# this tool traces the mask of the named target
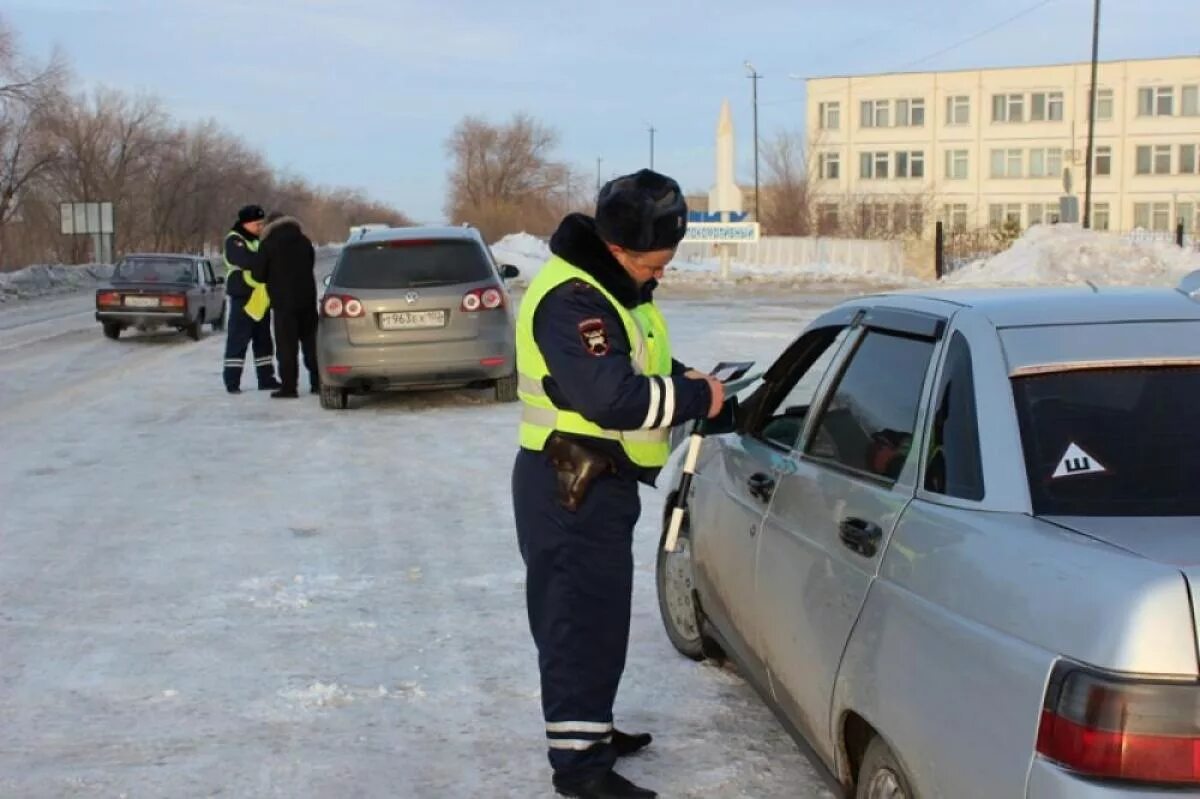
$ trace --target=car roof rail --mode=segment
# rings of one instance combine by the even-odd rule
[[[1200,301],[1200,270],[1196,270],[1185,276],[1180,282],[1177,288],[1177,290],[1195,300]]]

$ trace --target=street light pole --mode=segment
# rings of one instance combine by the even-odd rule
[[[1094,145],[1094,133],[1095,117],[1098,94],[1097,86],[1098,74],[1098,49],[1100,10],[1100,0],[1095,0],[1094,7],[1091,71],[1091,79],[1089,95],[1088,124],[1088,135],[1085,162],[1085,194],[1082,226],[1085,230],[1091,228],[1091,218]]]
[[[749,73],[749,78],[752,82],[753,124],[754,154],[754,216],[756,222],[760,220],[760,207],[759,150],[758,119],[757,82],[763,77],[747,59],[745,66]]]
[[[649,142],[650,150],[649,167],[652,171],[654,168],[655,152],[655,138],[656,128],[652,125],[648,126],[649,136]]]

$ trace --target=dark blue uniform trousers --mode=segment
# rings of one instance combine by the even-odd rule
[[[227,324],[227,335],[223,375],[226,388],[239,388],[247,351],[252,343],[259,388],[272,384],[274,380],[274,353],[271,330],[271,313],[267,313],[262,320],[257,322],[246,313],[245,306],[248,298],[230,297]]]
[[[576,514],[565,510],[557,501],[556,474],[543,453],[520,450],[513,471],[513,495],[519,546],[527,569],[526,583],[528,616],[539,657],[542,702],[547,731],[550,764],[557,773],[583,777],[611,769],[617,758],[611,742],[614,702],[625,663],[628,646],[633,575],[632,534],[641,511],[636,481],[610,476],[598,478]]]

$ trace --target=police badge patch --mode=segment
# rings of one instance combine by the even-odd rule
[[[608,354],[610,346],[604,321],[599,318],[586,319],[578,325],[580,335],[586,350],[594,357],[602,357]]]

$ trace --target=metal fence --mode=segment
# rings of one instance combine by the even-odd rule
[[[898,240],[868,240],[821,237],[762,237],[758,242],[733,245],[733,262],[742,265],[762,267],[819,269],[830,266],[865,272],[881,273],[899,276],[905,273],[905,256],[903,243]],[[718,257],[719,252],[714,244],[684,242],[679,248],[678,257],[692,262]]]

